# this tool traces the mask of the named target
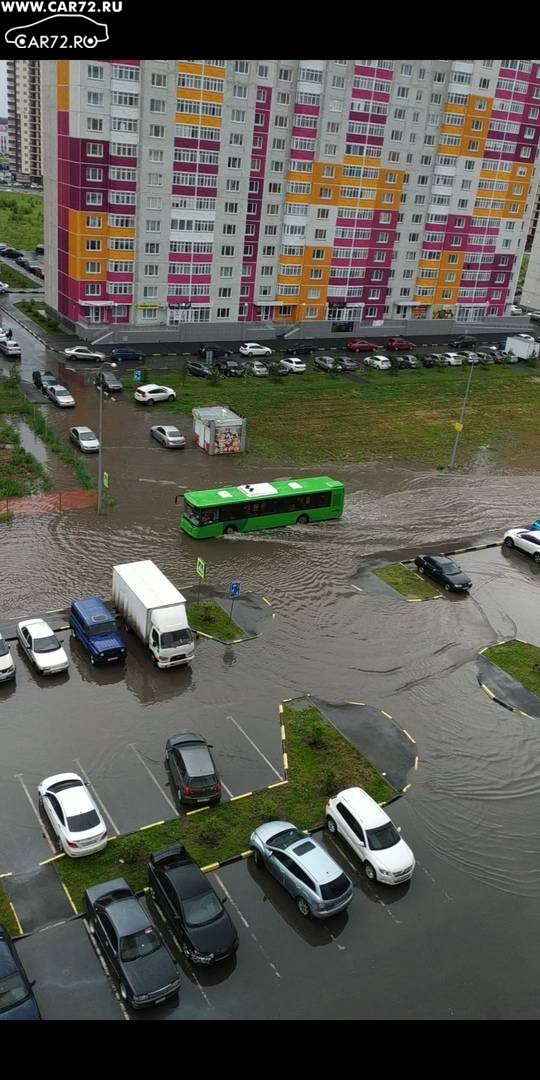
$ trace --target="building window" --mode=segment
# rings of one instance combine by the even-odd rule
[[[86,205],[88,206],[92,205],[97,206],[101,206],[103,201],[103,196],[102,192],[87,192],[85,198]]]
[[[228,319],[230,316],[230,308],[218,307],[216,314],[217,319]]]
[[[94,132],[103,132],[103,119],[95,117],[87,117],[87,130]]]
[[[88,274],[96,274],[101,272],[101,262],[85,262],[85,272]]]
[[[158,264],[144,264],[144,276],[158,276],[159,270]]]
[[[149,130],[149,134],[151,138],[164,138],[165,132],[165,126],[161,125],[150,124]]]
[[[97,80],[103,81],[104,76],[104,70],[103,66],[93,65],[88,65],[87,70],[87,75],[88,79]]]
[[[151,76],[151,83],[152,87],[166,88],[167,84],[167,74],[153,72]]]
[[[86,180],[92,182],[101,182],[103,179],[103,170],[100,168],[86,168]]]

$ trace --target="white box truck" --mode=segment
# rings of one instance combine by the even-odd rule
[[[525,360],[538,357],[540,350],[540,344],[536,342],[532,335],[524,334],[520,334],[507,337],[505,345],[505,353],[511,353],[515,356]]]
[[[185,598],[151,560],[145,560],[114,566],[112,592],[114,604],[126,623],[148,647],[156,665],[162,669],[188,663],[194,658],[194,636],[188,624]]]

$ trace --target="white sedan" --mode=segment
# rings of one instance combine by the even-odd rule
[[[447,366],[461,366],[463,362],[463,356],[455,352],[448,352],[443,355]],[[463,355],[469,355],[468,353]]]
[[[54,384],[47,387],[46,392],[47,396],[57,405],[60,407],[75,407],[75,400],[67,388],[58,384]]]
[[[0,633],[0,682],[7,681],[15,676],[15,666],[9,646]]]
[[[378,370],[387,370],[391,369],[391,363],[389,359],[382,355],[375,355],[373,356],[369,356],[363,361],[367,366],[372,367]]]
[[[297,357],[288,356],[283,358],[280,363],[283,370],[292,373],[305,373],[306,369],[306,364]]]
[[[35,618],[20,622],[17,626],[17,636],[20,644],[37,671],[43,675],[55,674],[67,670],[69,662],[67,656],[58,639],[48,624],[42,618]]]
[[[84,426],[72,427],[69,432],[70,440],[84,453],[99,452],[100,446],[99,440],[93,431],[88,427]]]
[[[135,401],[144,404],[151,405],[156,402],[167,401],[174,401],[176,398],[176,393],[172,388],[156,384],[147,384],[139,387],[135,392],[134,397]]]
[[[517,548],[525,552],[531,556],[535,563],[540,563],[540,530],[522,529],[509,529],[504,535],[504,545],[508,548]]]
[[[38,787],[38,799],[40,808],[44,810],[63,849],[68,856],[79,857],[102,850],[107,845],[107,829],[102,816],[83,781],[77,774],[65,773],[46,778]]]
[[[269,347],[260,345],[259,343],[249,342],[241,345],[239,349],[240,355],[249,357],[264,356],[272,356],[272,351]]]
[[[93,350],[86,346],[79,346],[69,347],[64,349],[64,354],[65,356],[75,360],[87,360],[101,362],[106,361],[106,354]]]

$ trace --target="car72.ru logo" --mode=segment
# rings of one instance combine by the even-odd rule
[[[59,14],[50,16],[29,24],[12,28],[5,33],[5,43],[13,44],[19,49],[37,48],[44,49],[93,49],[98,43],[109,41],[108,26],[87,16],[74,14]]]

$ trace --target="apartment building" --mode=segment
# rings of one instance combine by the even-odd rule
[[[41,182],[42,173],[41,122],[41,60],[12,59],[7,61],[8,138],[8,149],[11,167],[18,179]]]
[[[470,321],[507,312],[513,296],[530,213],[529,194],[535,190],[540,121],[540,62],[529,60],[160,60],[95,62],[87,59],[43,61],[46,282],[46,304],[74,325],[112,323],[159,328],[180,323],[374,321],[390,318],[455,317]]]

